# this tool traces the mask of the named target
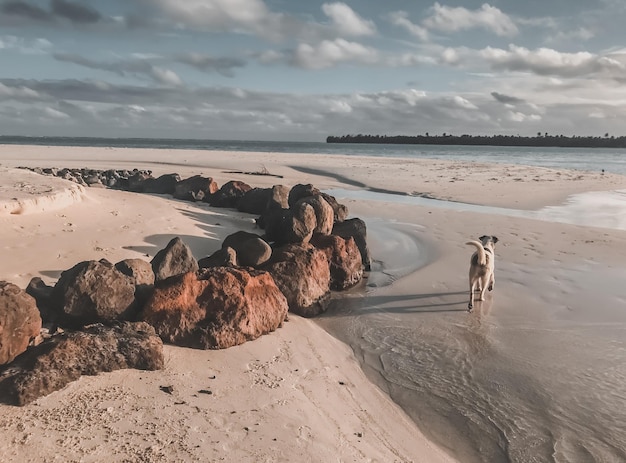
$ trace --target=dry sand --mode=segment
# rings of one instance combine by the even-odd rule
[[[365,377],[351,349],[320,328],[318,323],[293,316],[281,329],[256,341],[223,351],[197,351],[166,346],[167,367],[161,372],[122,371],[85,378],[24,408],[0,406],[0,454],[13,461],[176,461],[424,461],[453,461],[440,447],[462,460],[476,451],[463,442],[457,446],[429,430],[429,422],[417,419],[420,428],[367,377],[388,391],[375,369],[367,368]],[[24,287],[34,275],[54,284],[60,273],[81,260],[105,258],[114,262],[125,258],[142,257],[148,260],[174,236],[180,236],[200,259],[216,250],[224,237],[238,229],[255,231],[253,216],[153,195],[142,195],[96,188],[75,189],[66,183],[51,185],[51,180],[11,169],[17,166],[119,168],[148,168],[158,175],[177,171],[182,177],[198,174],[213,176],[219,184],[235,179],[260,187],[281,184],[312,183],[323,190],[336,188],[386,190],[486,205],[530,209],[561,203],[569,194],[626,188],[625,177],[517,166],[471,164],[454,162],[292,154],[11,146],[0,146],[0,241],[3,247],[0,277]],[[412,308],[444,306],[459,313],[465,310],[466,267],[471,251],[462,243],[484,233],[499,235],[498,261],[508,262],[497,278],[498,307],[489,299],[476,311],[485,315],[506,303],[509,313],[525,309],[524,298],[535,299],[525,284],[536,284],[527,269],[577,265],[582,261],[618,269],[626,257],[626,232],[596,229],[487,214],[351,199],[345,201],[353,217],[377,217],[407,227],[407,242],[393,249],[385,245],[384,224],[371,238],[377,266],[407,260],[405,268],[386,268],[395,284],[378,289],[376,295]],[[340,338],[331,316],[320,323]],[[231,173],[265,170],[279,177]],[[171,396],[158,388],[170,385],[175,389]],[[422,261],[429,264],[413,273]],[[362,297],[354,290],[347,297]]]

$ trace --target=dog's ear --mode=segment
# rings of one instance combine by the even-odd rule
[[[484,241],[490,238],[490,236],[484,235],[480,237],[479,236],[479,241],[483,242]]]
[[[499,240],[496,236],[492,236],[492,240],[494,243],[494,244],[498,242]]]

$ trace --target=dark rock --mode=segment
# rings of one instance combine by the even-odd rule
[[[371,259],[370,253],[366,239],[366,224],[362,219],[356,218],[351,219],[339,223],[335,223],[332,234],[340,236],[344,238],[354,238],[356,244],[361,254],[362,262],[366,271],[370,271]]]
[[[219,207],[236,208],[240,199],[253,188],[251,186],[241,181],[229,181],[222,186],[217,192],[210,197],[210,204],[215,207]]]
[[[128,183],[127,190],[133,192],[137,192],[141,193],[145,191],[145,185],[146,181],[153,178],[149,173],[142,171],[138,171],[128,178]]]
[[[268,202],[272,194],[272,190],[268,188],[253,188],[244,194],[240,199],[237,205],[237,209],[242,212],[253,214],[263,214],[266,210]]]
[[[271,189],[270,196],[266,205],[266,210],[270,211],[278,209],[289,209],[289,204],[288,197],[289,199],[290,188],[286,186],[282,185],[274,185]]]
[[[33,277],[24,291],[34,298],[44,324],[53,321],[54,307],[52,296],[54,287],[46,285],[42,279],[38,277]]]
[[[310,317],[320,314],[326,310],[330,301],[330,269],[327,257],[324,252],[308,244],[288,244],[273,251],[272,258],[262,268],[270,272],[277,285],[287,299],[289,306],[289,311],[305,317]]]
[[[336,290],[344,290],[355,285],[362,279],[363,273],[363,265],[360,252],[353,238],[345,239],[336,235],[330,235],[314,234],[310,243],[325,253],[328,259],[330,267],[331,283],[331,289]]]
[[[299,203],[292,209],[282,209],[267,212],[265,216],[265,239],[269,242],[273,242],[279,245],[290,243],[307,243],[310,239],[315,229],[317,222],[315,211],[311,205],[306,203]]]
[[[347,219],[348,215],[348,208],[344,205],[337,202],[336,198],[332,196],[325,193],[320,193],[323,198],[328,202],[333,209],[334,213],[334,222],[341,222]]]
[[[134,258],[136,259],[125,259],[115,264],[115,268],[123,274],[129,277],[135,287],[135,296],[140,305],[142,305],[148,297],[154,288],[155,276],[151,263],[144,260]]]
[[[239,231],[227,236],[223,242],[222,247],[231,247],[235,252],[237,265],[242,266],[256,267],[266,262],[271,256],[272,250],[269,244],[256,234],[244,231]]]
[[[165,342],[183,346],[205,349],[221,349],[244,343],[275,330],[282,325],[288,310],[287,301],[274,282],[270,274],[266,272],[223,267],[216,267],[173,277],[157,284],[154,292],[144,307],[142,319],[150,323]]]
[[[110,372],[118,369],[133,368],[144,370],[156,370],[164,368],[163,343],[151,326],[145,323],[122,322],[110,327],[98,324],[86,327],[84,331],[74,332],[65,332],[51,337],[38,346],[33,347],[0,372],[0,400],[5,403],[22,406],[50,393],[61,389],[82,375],[95,375],[101,372]]]
[[[199,260],[198,263],[200,269],[204,268],[221,267],[234,267],[238,266],[237,261],[237,255],[235,250],[229,247],[223,247],[212,254]]]
[[[42,325],[42,320],[34,298],[14,284],[4,281],[0,281],[0,365],[9,363],[26,350],[30,342],[39,335]]]
[[[288,197],[288,204],[291,209],[300,199],[310,196],[315,196],[320,194],[320,191],[311,184],[297,184],[291,188]]]
[[[151,263],[155,277],[155,281],[163,280],[171,276],[182,274],[191,271],[197,271],[199,266],[190,249],[179,237],[175,237],[169,242],[167,246],[156,254]]]
[[[135,287],[131,278],[121,273],[109,262],[104,259],[100,261],[85,261],[62,273],[53,290],[53,302],[61,324],[71,326],[116,320],[128,320],[134,317],[136,308],[135,303]]]
[[[174,195],[176,188],[176,186],[181,179],[177,172],[172,174],[168,174],[162,175],[157,178],[149,178],[145,180],[144,185],[144,192],[152,194],[169,194]]]
[[[212,178],[199,175],[197,175],[192,177],[182,180],[176,184],[175,190],[173,196],[177,199],[192,201],[201,201],[218,191],[218,185]]]

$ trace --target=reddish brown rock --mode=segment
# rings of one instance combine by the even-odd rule
[[[311,184],[297,184],[292,187],[289,193],[288,200],[288,204],[290,208],[294,206],[300,199],[311,196],[319,195],[320,191],[315,187]]]
[[[122,322],[110,328],[99,324],[87,326],[83,331],[62,333],[53,336],[37,346],[31,348],[11,364],[0,371],[0,401],[15,405],[24,405],[61,388],[83,375],[94,375],[119,369],[130,368],[149,370],[162,369],[164,364],[162,341],[156,334],[153,328],[145,323]]]
[[[366,239],[366,224],[362,219],[356,218],[348,219],[342,222],[335,222],[333,229],[332,234],[340,236],[346,239],[352,237],[360,250],[363,265],[366,271],[370,271],[371,258]]]
[[[165,248],[159,251],[151,261],[152,268],[155,276],[155,281],[159,281],[177,275],[198,270],[198,264],[190,249],[179,237],[174,237]]]
[[[360,252],[353,238],[345,239],[336,235],[327,235],[315,234],[310,243],[325,253],[328,259],[330,267],[331,283],[331,289],[336,290],[344,290],[355,285],[362,279],[363,273],[363,266]]]
[[[31,340],[39,335],[42,324],[41,317],[34,298],[14,284],[4,281],[0,281],[0,365],[9,363],[26,350]]]
[[[341,222],[347,219],[348,215],[348,209],[345,205],[338,203],[335,197],[322,192],[321,195],[329,204],[333,208],[334,214],[334,222]]]
[[[242,269],[222,267],[215,267],[174,277],[157,284],[154,292],[144,307],[142,319],[150,323],[165,342],[183,346],[205,349],[218,349],[230,347],[255,339],[280,327],[286,316],[288,307],[285,297],[277,287],[269,273],[260,271],[247,271]]]
[[[173,193],[174,198],[189,201],[201,201],[218,191],[218,185],[212,178],[199,175],[197,175],[192,177],[182,180],[176,184],[174,194]]]
[[[55,307],[55,311],[59,316],[61,324],[77,325],[95,323],[104,321],[133,319],[136,307],[135,302],[135,287],[131,279],[117,270],[111,263],[101,259],[101,261],[85,261],[62,273],[53,290],[53,299]]]
[[[326,310],[330,301],[330,269],[327,257],[323,251],[319,250],[308,244],[288,244],[273,251],[272,258],[262,268],[270,272],[275,282],[287,299],[290,311],[299,315],[310,317],[320,314]]]
[[[208,198],[211,205],[215,207],[221,207],[236,208],[239,201],[246,193],[252,189],[252,187],[246,183],[241,181],[229,181],[222,186],[217,192]]]
[[[326,235],[330,234],[332,231],[334,223],[334,210],[326,200],[319,194],[314,196],[307,196],[301,199],[295,204],[293,208],[296,209],[303,203],[309,204],[314,210],[316,218],[316,224],[314,228],[314,233],[318,233]]]

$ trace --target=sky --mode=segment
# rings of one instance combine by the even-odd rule
[[[626,135],[626,0],[498,0],[484,1],[348,0],[344,2],[299,0],[0,0],[0,135],[179,138],[250,140],[324,141],[328,135],[361,134],[400,135],[436,134],[505,135]]]

